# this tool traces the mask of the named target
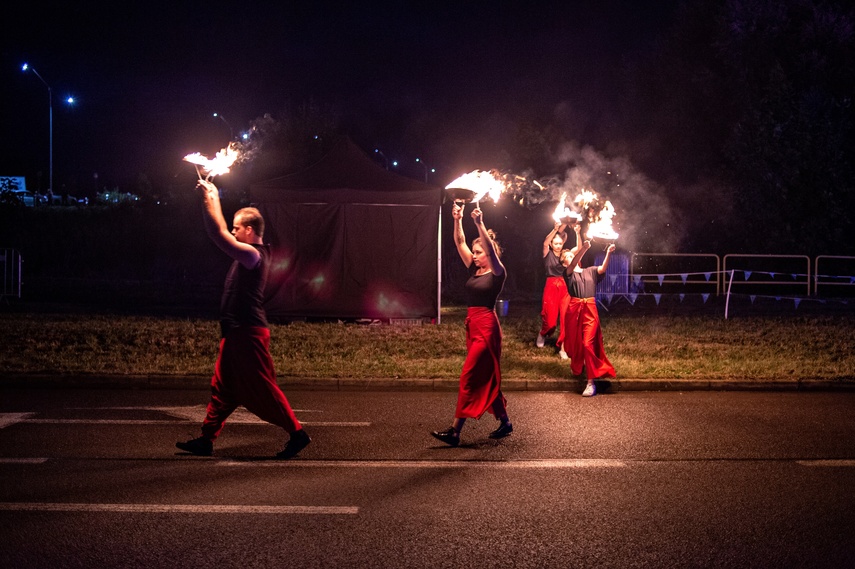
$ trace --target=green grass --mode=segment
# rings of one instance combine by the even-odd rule
[[[808,316],[756,316],[726,320],[720,316],[645,315],[603,317],[605,348],[620,378],[781,380],[786,379],[852,380],[855,376],[855,315],[843,314]],[[218,322],[206,319],[67,313],[2,313],[0,319],[0,374],[103,374],[210,375],[216,354],[218,338]],[[401,326],[302,322],[271,326],[273,356],[280,377],[323,378],[457,378],[465,353],[462,309],[444,309],[441,325]],[[533,347],[540,320],[536,315],[504,318],[503,377],[510,379],[568,378],[570,365],[558,359],[553,350]]]

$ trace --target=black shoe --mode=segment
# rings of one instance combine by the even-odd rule
[[[281,452],[277,453],[276,458],[281,459],[289,459],[294,457],[303,449],[310,444],[311,439],[304,429],[293,432],[290,436],[290,438],[285,447]]]
[[[449,427],[449,428],[443,431],[432,431],[432,436],[445,443],[451,446],[457,446],[460,440],[459,433],[456,432],[453,427]]]
[[[492,439],[496,439],[503,438],[509,435],[513,432],[513,427],[510,421],[502,423],[496,430],[491,432],[488,436]]]
[[[213,444],[211,440],[204,437],[200,437],[184,442],[177,442],[176,447],[181,450],[185,451],[198,456],[211,456],[213,453]]]

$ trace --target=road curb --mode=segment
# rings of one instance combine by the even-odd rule
[[[626,391],[751,391],[810,392],[815,391],[855,391],[855,379],[837,380],[816,379],[768,380],[664,379],[619,378],[597,381],[599,393],[616,393]],[[138,389],[209,389],[210,376],[134,375],[108,374],[1,374],[0,387],[36,387]],[[286,390],[379,391],[457,391],[458,379],[435,378],[307,378],[279,377],[279,384]],[[586,383],[584,379],[525,379],[505,378],[501,384],[504,391],[582,392]]]

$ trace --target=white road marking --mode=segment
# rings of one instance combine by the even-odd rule
[[[352,506],[271,506],[249,505],[190,505],[168,504],[109,504],[87,503],[54,503],[0,502],[0,510],[11,511],[89,512],[148,513],[231,514],[310,514],[333,515],[356,515],[360,508]]]
[[[370,460],[306,460],[270,461],[247,461],[227,460],[217,461],[220,466],[277,466],[325,468],[330,467],[353,468],[490,468],[535,469],[586,468],[616,468],[628,466],[625,462],[619,460],[603,459],[540,459],[526,460],[495,461],[483,460]]]
[[[48,461],[48,458],[0,458],[0,464],[42,464]]]
[[[23,420],[35,414],[26,412],[24,413],[0,413],[0,429],[22,421]]]
[[[818,460],[802,460],[796,461],[799,465],[811,467],[855,467],[855,460],[851,459],[822,459]]]

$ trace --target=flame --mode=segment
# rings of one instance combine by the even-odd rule
[[[202,167],[208,179],[214,176],[225,174],[229,172],[231,167],[239,157],[239,147],[237,143],[231,142],[227,147],[222,149],[216,153],[215,157],[210,159],[198,152],[186,155],[183,160]]]
[[[557,222],[567,223],[571,219],[577,221],[581,221],[582,217],[580,214],[572,210],[566,206],[566,192],[563,192],[561,197],[553,213],[553,219]]]
[[[588,239],[597,238],[605,240],[616,240],[619,235],[613,228],[613,219],[615,215],[615,210],[611,202],[607,200],[603,201],[595,192],[583,189],[574,200],[574,204],[582,210],[583,214],[583,219],[587,221],[587,227],[586,236]]]
[[[472,200],[477,202],[486,197],[490,197],[496,204],[506,188],[505,183],[495,176],[492,171],[487,171],[475,170],[475,171],[462,175],[447,185],[446,188],[462,188],[471,190],[476,193]]]

